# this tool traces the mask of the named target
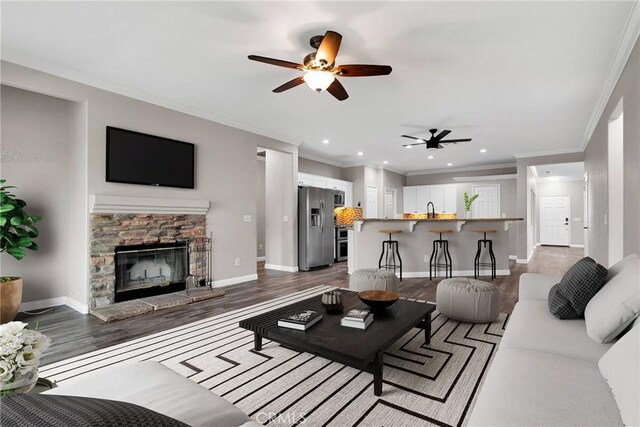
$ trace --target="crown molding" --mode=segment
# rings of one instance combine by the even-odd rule
[[[413,171],[406,174],[407,176],[411,176],[426,175],[442,173],[460,172],[473,171],[477,171],[495,169],[515,168],[518,165],[515,163],[503,163],[501,164],[495,164],[478,166],[464,167],[455,168],[437,169],[428,170],[420,171]]]
[[[584,139],[581,151],[585,150],[598,123],[623,71],[629,58],[634,46],[640,35],[640,1],[635,0],[632,4],[631,10],[625,25],[611,64],[609,68],[603,89],[594,107],[594,110],[588,122],[584,135]]]
[[[561,149],[551,150],[545,150],[533,152],[521,153],[514,154],[514,158],[518,159],[546,156],[567,154],[582,153],[584,150],[584,148],[578,147],[574,147],[572,148]]]
[[[517,174],[502,174],[500,175],[490,175],[482,176],[460,177],[453,177],[452,179],[457,182],[468,182],[485,181],[506,180],[513,179],[517,179]]]
[[[310,160],[338,167],[345,167],[343,163],[333,161],[317,156],[309,154],[304,153],[298,152],[298,157],[301,157]]]
[[[183,104],[147,93],[88,73],[83,72],[58,64],[18,52],[12,49],[3,48],[1,60],[65,79],[151,104],[234,128],[269,138],[295,146],[299,146],[303,142],[292,140],[288,137],[253,126],[191,106]]]

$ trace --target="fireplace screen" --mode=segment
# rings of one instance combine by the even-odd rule
[[[120,246],[116,248],[116,301],[120,301],[169,292],[175,292],[177,286],[184,290],[185,278],[188,273],[188,253],[186,243],[176,243],[128,246]]]

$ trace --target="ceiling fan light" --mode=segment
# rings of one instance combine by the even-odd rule
[[[325,90],[332,84],[335,79],[335,77],[332,73],[324,71],[308,71],[303,77],[303,79],[307,84],[310,88],[318,92]]]

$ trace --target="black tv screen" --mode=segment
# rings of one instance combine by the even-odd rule
[[[106,181],[111,182],[194,189],[194,162],[195,148],[194,144],[112,127],[107,127],[106,136],[107,147],[106,160]]]

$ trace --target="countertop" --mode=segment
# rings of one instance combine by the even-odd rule
[[[444,219],[409,219],[377,218],[362,218],[354,221],[371,222],[493,222],[516,221],[523,221],[523,218],[507,217],[509,218],[466,218]]]

